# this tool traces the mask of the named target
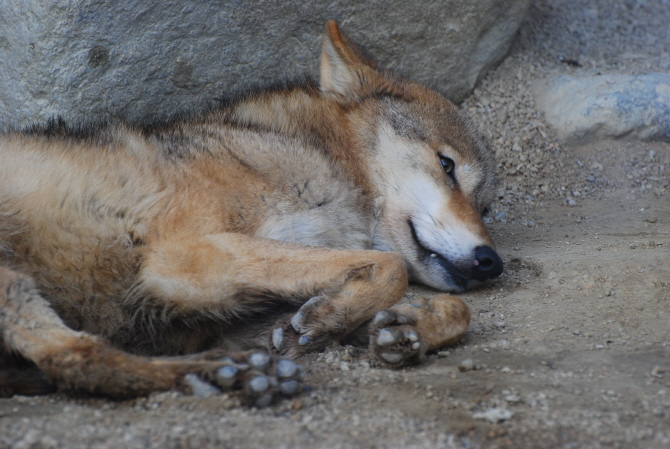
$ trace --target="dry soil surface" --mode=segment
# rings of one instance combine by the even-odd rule
[[[0,400],[0,448],[107,447],[111,448],[180,447],[439,448],[670,448],[670,144],[630,141],[600,141],[567,146],[557,142],[535,107],[529,88],[534,81],[559,74],[590,76],[600,73],[639,74],[670,70],[670,5],[667,1],[537,0],[508,58],[483,81],[462,108],[472,116],[497,153],[501,183],[499,197],[487,219],[507,268],[502,278],[461,296],[471,306],[473,322],[462,343],[432,355],[425,365],[394,371],[376,367],[362,348],[337,346],[303,359],[311,389],[296,399],[282,401],[265,409],[241,408],[236,397],[224,395],[200,399],[171,392],[123,402],[55,394],[36,398],[20,397]],[[414,286],[408,296],[427,292]]]

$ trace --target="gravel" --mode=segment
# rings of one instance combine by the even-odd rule
[[[534,3],[508,58],[485,78],[462,106],[495,149],[501,181],[497,199],[486,218],[507,269],[501,278],[462,296],[471,308],[472,325],[461,343],[432,355],[424,365],[398,370],[380,369],[363,348],[336,345],[302,360],[311,390],[294,399],[282,401],[262,409],[241,407],[235,395],[195,397],[168,392],[124,402],[59,394],[33,398],[21,397],[0,400],[0,448],[108,447],[113,448],[263,447],[356,448],[670,448],[670,331],[670,214],[670,144],[623,140],[590,142],[577,146],[561,145],[536,108],[529,87],[537,80],[561,74],[595,76],[599,73],[643,74],[670,70],[670,5],[669,1],[539,0]],[[413,286],[407,294],[408,302],[430,290]]]

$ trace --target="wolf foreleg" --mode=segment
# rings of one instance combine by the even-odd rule
[[[407,288],[407,273],[403,262],[398,254],[370,251],[362,251],[346,255],[344,261],[334,256],[327,266],[331,275],[335,275],[340,282],[336,289],[324,290],[307,301],[290,320],[279,322],[270,335],[269,347],[273,351],[293,357],[314,350],[322,348],[331,342],[340,340],[354,331],[380,311],[398,302]]]
[[[292,244],[274,240],[257,238],[241,234],[230,233],[201,237],[168,238],[164,244],[153,243],[145,258],[136,290],[140,301],[144,298],[152,302],[148,307],[164,307],[183,315],[200,314],[230,323],[237,317],[260,311],[270,303],[282,302],[302,306],[290,322],[281,323],[272,331],[273,341],[269,346],[276,352],[293,356],[320,348],[352,331],[380,311],[397,303],[407,288],[407,271],[400,254],[378,251],[340,250]]]
[[[467,330],[470,320],[469,308],[459,298],[446,294],[442,294],[427,298],[423,297],[411,304],[400,304],[378,313],[370,324],[370,348],[379,360],[386,365],[399,366],[423,361],[426,353],[457,342]]]

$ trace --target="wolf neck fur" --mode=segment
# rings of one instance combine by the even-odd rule
[[[370,148],[366,141],[365,135],[371,135],[369,128],[373,125],[359,119],[357,112],[361,105],[343,105],[334,99],[321,94],[318,87],[313,82],[300,86],[286,87],[279,91],[262,92],[234,105],[227,111],[221,111],[226,120],[241,126],[256,127],[291,137],[308,140],[305,144],[314,149],[323,152],[336,163],[361,191],[367,209],[371,208],[377,193],[372,181],[360,167],[367,163],[365,159]]]

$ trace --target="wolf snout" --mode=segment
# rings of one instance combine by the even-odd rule
[[[475,248],[474,259],[472,271],[472,278],[479,281],[483,281],[497,277],[501,275],[503,271],[503,261],[494,249],[489,246],[480,246]]]

